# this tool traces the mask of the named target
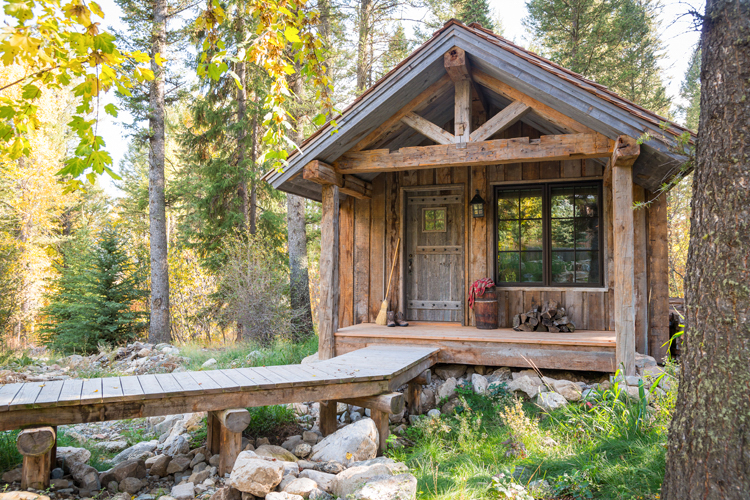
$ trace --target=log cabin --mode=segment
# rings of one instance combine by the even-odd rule
[[[634,375],[636,352],[662,358],[669,335],[668,258],[666,195],[657,195],[664,183],[679,174],[687,156],[676,140],[688,133],[688,143],[695,141],[694,133],[613,93],[604,87],[522,48],[481,27],[450,20],[427,41],[359,97],[336,118],[336,129],[329,123],[312,134],[290,158],[283,171],[271,171],[264,177],[274,188],[322,202],[319,325],[319,358],[326,359],[364,347],[385,344],[437,346],[439,362],[609,372],[619,369]],[[513,317],[553,301],[563,308],[573,332],[513,331]],[[491,277],[496,284],[498,329],[478,329],[467,301],[473,281]],[[390,328],[374,324],[384,298],[392,310],[402,312],[411,326]],[[634,209],[634,202],[649,201],[647,208]],[[391,267],[396,270],[388,288]]]

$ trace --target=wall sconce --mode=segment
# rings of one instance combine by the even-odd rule
[[[472,211],[473,218],[480,218],[484,217],[484,206],[485,202],[480,195],[477,189],[475,196],[471,199],[470,203]]]

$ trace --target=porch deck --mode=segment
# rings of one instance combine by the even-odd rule
[[[532,361],[538,368],[614,372],[616,368],[615,354],[616,338],[614,331],[599,331],[585,330],[572,333],[518,332],[511,329],[483,330],[454,323],[410,322],[410,326],[390,328],[370,323],[364,323],[339,329],[335,334],[335,347],[337,355],[370,346],[403,345],[439,347],[438,362],[462,364],[530,368]]]

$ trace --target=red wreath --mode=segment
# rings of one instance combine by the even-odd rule
[[[483,295],[486,289],[489,288],[495,287],[494,281],[490,278],[484,278],[476,281],[472,284],[468,301],[470,306],[473,310],[473,305],[477,296]]]

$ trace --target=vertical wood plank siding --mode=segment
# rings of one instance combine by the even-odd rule
[[[353,324],[354,265],[354,197],[348,197],[340,203],[339,218],[339,288],[340,292],[339,307],[339,326],[342,328]]]
[[[386,258],[385,254],[386,242],[385,210],[386,204],[386,174],[379,174],[373,181],[373,192],[371,200],[370,251],[370,287],[369,292],[370,312],[368,322],[374,322],[380,309],[382,301],[385,297],[385,270]]]

